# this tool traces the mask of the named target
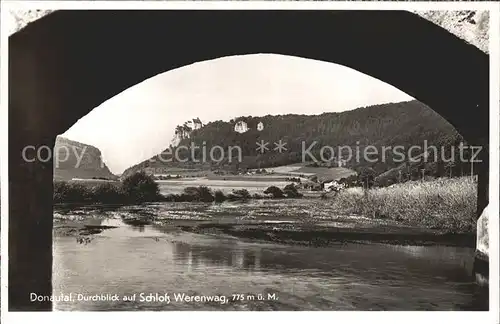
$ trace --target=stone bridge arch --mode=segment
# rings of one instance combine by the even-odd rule
[[[226,56],[259,53],[283,54],[331,62],[347,66],[390,84],[428,105],[451,123],[471,144],[483,146],[479,168],[478,216],[488,203],[489,79],[489,56],[446,30],[412,13],[402,11],[56,11],[36,21],[9,37],[9,310],[50,310],[52,303],[33,303],[29,301],[29,292],[50,295],[52,291],[52,161],[29,163],[22,160],[21,151],[27,145],[54,147],[56,136],[66,130],[95,107],[124,90],[155,75],[196,62]]]

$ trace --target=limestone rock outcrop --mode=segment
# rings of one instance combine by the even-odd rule
[[[70,180],[74,178],[83,179],[103,178],[113,180],[118,178],[111,172],[103,161],[101,151],[97,148],[93,146],[70,140],[58,135],[54,149],[54,180]]]

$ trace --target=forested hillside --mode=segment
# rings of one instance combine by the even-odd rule
[[[280,166],[302,161],[304,148],[312,147],[306,155],[307,160],[312,163],[311,155],[322,162],[331,158],[329,150],[323,150],[323,155],[319,154],[322,146],[334,147],[334,158],[331,163],[338,165],[339,157],[337,147],[342,146],[350,146],[354,155],[357,149],[361,152],[368,145],[376,146],[381,154],[381,147],[402,145],[406,148],[416,145],[423,146],[426,139],[429,145],[445,146],[461,141],[461,137],[449,123],[431,109],[418,101],[409,102],[391,103],[367,107],[339,113],[326,113],[319,115],[269,115],[261,117],[244,116],[228,121],[213,121],[201,126],[191,128],[188,123],[178,128],[178,145],[206,147],[208,152],[210,148],[217,145],[224,148],[224,152],[230,152],[229,147],[241,147],[243,158],[240,164],[235,158],[230,164],[227,158],[221,162],[216,163],[208,161],[204,163],[192,161],[202,159],[202,149],[197,149],[193,158],[188,150],[179,151],[179,158],[190,160],[186,162],[166,162],[162,162],[157,157],[150,161],[145,161],[125,171],[124,175],[143,168],[203,168],[240,170]],[[401,164],[401,161],[394,162],[389,150],[384,160],[380,154],[377,162],[366,161],[362,153],[359,159],[354,158],[347,160],[347,156],[342,156],[344,166],[357,170],[368,167],[373,168],[376,174],[380,174]],[[256,143],[262,140],[269,143],[267,152],[262,153],[257,150]],[[286,143],[286,151],[278,152],[273,150],[275,142],[280,140]],[[247,131],[242,133],[235,131],[235,124],[245,122]],[[377,155],[371,154],[368,159],[375,160]],[[165,153],[164,157],[173,157]]]

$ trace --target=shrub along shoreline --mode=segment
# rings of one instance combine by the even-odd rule
[[[230,193],[226,195],[222,191],[218,190],[214,192],[206,186],[192,187],[188,187],[180,194],[174,194],[164,195],[160,194],[159,187],[153,178],[140,171],[126,178],[120,182],[107,182],[95,184],[88,184],[59,181],[54,182],[54,203],[58,204],[77,203],[100,204],[137,204],[151,202],[213,202],[220,203],[226,201],[257,199],[282,198],[299,198],[303,196],[297,189],[294,184],[290,184],[281,189],[275,186],[271,186],[264,191],[262,195],[257,193],[252,195],[246,189],[234,190]]]
[[[474,232],[476,227],[477,185],[473,179],[466,177],[460,178],[441,178],[430,181],[413,181],[382,188],[374,188],[367,190],[357,187],[344,190],[336,194],[323,196],[335,206],[339,213],[357,215],[377,219],[388,219],[415,226],[446,230],[447,232],[456,233]],[[235,190],[231,193],[225,194],[219,190],[213,192],[207,186],[191,187],[186,187],[182,193],[165,195],[160,194],[158,185],[153,178],[143,173],[136,173],[120,182],[109,182],[90,185],[81,183],[59,182],[54,182],[54,204],[99,204],[126,205],[153,202],[196,202],[219,203],[226,201],[244,201],[252,199],[275,199],[298,198],[303,196],[292,183],[281,189],[274,186],[269,187],[261,194],[251,194],[245,189]]]

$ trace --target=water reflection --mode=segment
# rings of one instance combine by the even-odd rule
[[[119,227],[98,233],[90,244],[78,245],[74,239],[66,237],[55,237],[54,248],[54,292],[112,293],[123,294],[146,292],[187,292],[209,295],[216,293],[224,294],[273,292],[281,296],[279,301],[222,305],[218,304],[182,304],[108,303],[104,302],[84,303],[56,303],[55,308],[61,310],[178,310],[182,309],[199,310],[215,309],[238,310],[457,310],[463,309],[472,310],[487,308],[487,292],[478,288],[472,275],[473,248],[395,246],[379,244],[350,244],[336,247],[316,248],[250,243],[227,237],[190,234],[154,224],[146,225],[128,225],[119,217],[96,220],[98,224]]]
[[[193,269],[210,267],[231,268],[248,272],[251,271],[260,270],[261,258],[260,250],[242,249],[218,246],[209,249],[205,246],[195,246],[185,243],[172,243],[173,248],[172,251],[174,260],[181,262],[186,262]]]
[[[145,226],[143,225],[130,225],[130,228],[135,231],[142,232],[140,233],[145,232]]]
[[[235,244],[222,244],[215,242],[209,246],[179,242],[172,244],[173,258],[180,262],[187,260],[194,268],[201,268],[210,266],[219,267],[229,267],[240,270],[249,271],[255,270],[267,272],[273,271],[282,272],[310,272],[317,276],[331,276],[332,271],[341,272],[346,276],[354,272],[363,272],[364,279],[376,281],[403,281],[407,283],[414,281],[426,282],[430,284],[444,280],[452,282],[471,282],[473,259],[470,249],[462,249],[460,258],[451,253],[452,258],[447,258],[445,251],[458,248],[440,247],[423,247],[417,255],[406,253],[407,249],[412,247],[397,247],[377,244],[369,245],[350,244],[341,248],[316,248],[312,250],[308,248],[299,248],[281,249],[260,247],[256,248]],[[396,253],[386,253],[391,250]]]

